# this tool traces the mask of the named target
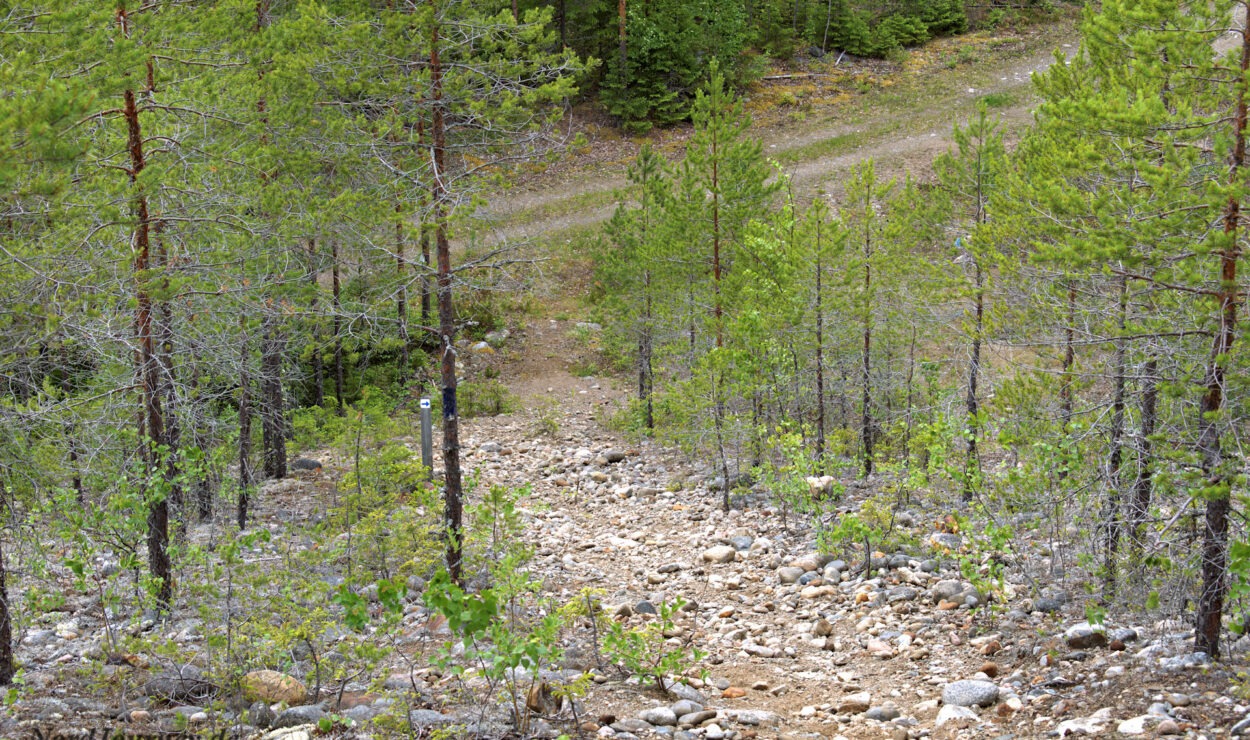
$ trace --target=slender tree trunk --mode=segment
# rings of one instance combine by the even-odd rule
[[[627,13],[626,0],[618,0],[618,54],[619,66],[621,77],[621,83],[623,87],[628,83],[629,78],[627,66]]]
[[[841,359],[838,363],[839,377],[840,381],[838,398],[841,423],[841,427],[845,431],[850,429],[851,423],[850,419],[852,414],[851,405],[849,398],[852,386],[849,377],[849,370],[846,362]]]
[[[311,369],[314,389],[314,404],[319,407],[324,406],[324,367],[322,353],[322,327],[319,304],[318,262],[316,252],[316,238],[308,238],[307,249],[309,264],[310,302],[311,328],[310,332],[313,348],[311,360],[312,364]]]
[[[654,429],[653,389],[654,377],[652,352],[653,348],[653,300],[651,284],[652,278],[651,272],[648,268],[644,273],[644,317],[639,349],[639,387],[640,399],[644,405],[644,424],[646,429]]]
[[[863,316],[861,370],[862,392],[861,434],[863,452],[862,470],[865,477],[871,476],[873,469],[874,441],[873,421],[871,403],[872,397],[871,374],[871,345],[872,327],[871,284],[871,236],[866,223],[865,227],[864,264],[864,278],[863,282],[865,306]]]
[[[419,237],[422,263],[421,284],[421,322],[423,327],[431,327],[432,303],[432,296],[430,276],[433,272],[433,266],[431,254],[431,235],[426,214],[426,195],[422,194],[419,198],[419,209],[422,219],[419,228]],[[417,125],[417,137],[418,147],[423,149],[427,145],[425,124],[423,116],[418,116]]]
[[[1143,374],[1143,386],[1140,404],[1140,437],[1137,470],[1133,488],[1133,495],[1131,507],[1131,521],[1133,560],[1138,562],[1144,549],[1145,526],[1152,498],[1152,483],[1154,466],[1152,437],[1155,432],[1157,417],[1158,379],[1158,358],[1150,357],[1145,364]]]
[[[396,235],[396,267],[399,284],[396,300],[396,308],[398,324],[400,345],[400,368],[397,378],[401,387],[406,384],[410,368],[410,341],[408,323],[405,245],[402,221],[397,221],[395,225]],[[401,211],[401,206],[396,206],[397,213]]]
[[[249,341],[245,320],[240,318],[240,393],[238,413],[239,437],[238,453],[239,473],[239,487],[236,517],[238,527],[241,531],[246,528],[250,493],[255,485],[255,481],[252,460],[252,411],[249,365],[250,356]]]
[[[721,255],[722,237],[720,225],[720,195],[718,137],[714,134],[710,156],[712,167],[710,187],[712,203],[713,291],[713,313],[715,328],[715,346],[718,350],[722,348],[724,343],[722,294],[722,262]],[[730,508],[729,490],[730,486],[724,432],[726,408],[723,390],[724,374],[718,367],[713,380],[715,401],[714,410],[716,434],[724,484],[723,508],[727,513]]]
[[[433,303],[430,276],[433,272],[430,235],[426,226],[422,223],[421,232],[421,244],[423,271],[421,282],[421,306],[422,326],[430,327],[432,322]]]
[[[1202,552],[1202,587],[1198,605],[1196,624],[1196,649],[1218,659],[1223,604],[1227,589],[1228,522],[1230,510],[1230,474],[1223,459],[1221,446],[1222,440],[1220,412],[1223,408],[1223,391],[1225,375],[1224,358],[1234,342],[1236,316],[1235,257],[1236,247],[1229,247],[1222,256],[1222,272],[1231,287],[1220,290],[1221,321],[1207,369],[1206,391],[1200,405],[1200,430],[1198,444],[1206,487],[1206,503]]]
[[[159,305],[155,326],[158,338],[158,361],[160,365],[160,395],[165,401],[165,416],[166,426],[165,443],[168,450],[165,468],[170,514],[175,523],[175,532],[181,532],[185,529],[187,516],[183,487],[179,481],[179,459],[181,448],[182,430],[174,380],[174,370],[172,358],[173,344],[171,324],[172,318],[168,302],[162,301]]]
[[[966,444],[965,477],[963,491],[963,499],[968,502],[974,494],[974,479],[980,468],[978,451],[979,409],[978,386],[984,326],[984,277],[980,263],[974,259],[974,326],[968,372],[968,381],[966,397],[966,426],[965,430]]]
[[[765,414],[765,404],[761,394],[757,391],[752,393],[751,405],[752,411],[752,418],[750,430],[750,466],[755,468],[763,464],[763,443],[762,436]],[[779,391],[784,387],[778,372],[774,372],[774,387]],[[778,393],[778,408],[781,408],[780,391]]]
[[[443,431],[442,450],[445,475],[444,505],[444,522],[447,540],[446,565],[453,581],[461,582],[463,551],[462,535],[463,499],[458,420],[455,345],[456,330],[448,226],[448,196],[444,182],[446,166],[446,128],[444,111],[439,19],[432,22],[430,59],[433,159],[432,196],[437,264],[437,287],[440,340]]]
[[[1124,527],[1121,497],[1121,474],[1123,458],[1123,441],[1125,421],[1125,394],[1127,367],[1127,343],[1126,338],[1128,297],[1127,292],[1127,278],[1122,276],[1119,281],[1117,336],[1115,342],[1112,414],[1109,445],[1106,516],[1106,539],[1105,578],[1102,599],[1108,603],[1115,595],[1117,587],[1118,553]]]
[[[285,404],[282,377],[282,359],[284,352],[284,340],[276,307],[271,306],[265,314],[261,356],[261,406],[263,451],[265,474],[269,479],[280,479],[286,476],[285,421]]]
[[[334,350],[334,377],[337,408],[337,413],[340,417],[345,415],[344,388],[344,371],[342,337],[342,325],[340,271],[338,242],[331,241],[332,269],[332,295]]]
[[[890,419],[894,413],[894,396],[888,389],[883,389],[880,393],[885,403],[885,413],[880,415],[886,420]],[[893,363],[895,359],[891,345],[886,345],[885,352],[885,367],[884,378],[890,378],[895,376]]]
[[[77,438],[77,431],[73,422],[65,422],[64,429],[68,450],[68,462],[72,478],[71,483],[76,495],[76,501],[80,504],[84,504],[86,500],[81,470],[79,466],[79,442]],[[64,398],[68,400],[72,390],[72,385],[70,377],[70,363],[68,355],[64,355],[62,362],[64,368],[61,380],[61,388]]]
[[[1065,330],[1065,349],[1062,372],[1062,382],[1060,390],[1062,425],[1065,431],[1070,428],[1073,412],[1073,400],[1072,396],[1073,370],[1075,358],[1076,289],[1074,280],[1068,283],[1067,304],[1067,310],[1068,318]]]
[[[714,428],[716,437],[718,457],[721,473],[723,494],[722,498],[723,510],[728,513],[730,509],[730,491],[731,485],[726,450],[724,429],[723,400],[720,393],[722,387],[719,374],[713,384],[714,404],[716,411],[714,415]]]
[[[834,16],[833,12],[834,0],[828,0],[827,7],[827,13],[826,22],[823,35],[821,48],[823,53],[829,51],[829,38]]]
[[[206,522],[212,518],[213,496],[219,482],[218,468],[208,463],[206,455],[201,458],[200,466],[195,472],[195,482],[194,487],[197,517],[200,522]],[[192,432],[192,443],[195,448],[202,451],[210,449],[211,444],[204,436],[203,408],[193,400],[199,397],[200,368],[196,364],[192,364],[188,385],[188,400],[186,417],[190,424]]]
[[[816,470],[817,474],[825,474],[826,437],[826,422],[824,358],[823,275],[823,267],[821,259],[822,242],[820,228],[822,224],[818,224],[816,238],[815,282],[815,382],[816,404],[815,454]]]
[[[180,463],[182,428],[180,423],[174,363],[174,336],[172,311],[168,300],[162,300],[155,305],[154,329],[157,347],[157,360],[159,364],[159,380],[158,395],[164,400],[165,432],[165,443],[167,455],[164,465],[170,515],[175,523],[175,532],[183,533],[187,524],[184,496],[185,491],[180,481]],[[155,246],[155,265],[165,273],[162,279],[162,292],[167,294],[169,286],[168,271],[170,267],[168,255],[166,251],[161,225],[158,221],[154,226]]]
[[[259,412],[262,436],[262,465],[267,478],[280,479],[286,476],[285,421],[285,405],[282,376],[282,357],[284,346],[277,309],[270,300],[262,320],[259,376],[258,380]],[[255,11],[256,17],[255,31],[259,34],[269,23],[270,0],[257,0]],[[261,142],[268,145],[269,135],[266,97],[263,92],[258,98],[257,109],[262,127]],[[246,499],[240,498],[239,524],[242,529],[246,517]],[[244,333],[244,353],[243,372],[246,373],[246,333]],[[262,68],[258,73],[259,79],[263,81],[266,71]],[[249,419],[247,446],[250,454],[250,423]],[[268,182],[268,176],[264,175],[261,182]],[[316,246],[310,242],[310,254]],[[240,460],[244,466],[248,466],[248,460]],[[245,373],[240,379],[247,382]]]
[[[697,356],[696,321],[699,311],[695,295],[695,289],[696,283],[694,277],[690,276],[688,280],[687,288],[688,320],[687,332],[688,336],[688,365],[691,376],[693,376],[695,360]]]
[[[1200,404],[1198,450],[1201,455],[1205,484],[1206,512],[1203,533],[1202,564],[1202,586],[1196,617],[1196,649],[1215,658],[1220,656],[1219,644],[1224,601],[1228,587],[1228,541],[1231,477],[1233,473],[1222,457],[1222,434],[1226,365],[1236,337],[1239,288],[1237,281],[1237,263],[1240,256],[1240,200],[1236,193],[1229,198],[1224,210],[1224,244],[1219,253],[1220,267],[1220,284],[1216,295],[1219,326],[1214,339],[1206,373],[1206,391]],[[1245,78],[1250,69],[1250,23],[1243,23],[1240,68],[1241,76],[1236,86],[1237,95],[1233,125],[1234,148],[1231,159],[1229,182],[1238,185],[1244,177],[1246,151],[1247,95]],[[1250,11],[1250,3],[1241,3],[1244,10]]]
[[[714,135],[711,153],[712,168],[710,188],[712,199],[712,228],[714,301],[713,310],[715,325],[715,345],[718,349],[723,347],[723,310],[721,293],[722,271],[722,261],[721,257],[722,237],[720,225],[719,168],[718,140]]]
[[[800,356],[800,347],[796,346],[795,341],[787,342],[792,368],[792,373],[789,379],[790,383],[790,399],[792,406],[788,413],[780,393],[773,393],[776,409],[776,413],[772,420],[775,425],[785,418],[804,419],[806,415],[806,408],[804,402],[802,360]],[[802,447],[806,449],[809,441],[806,424],[799,424],[799,430]],[[756,430],[756,437],[762,456],[765,442],[763,436],[764,430]],[[780,389],[782,382],[779,378],[776,388]],[[768,404],[764,403],[765,409]]]
[[[561,49],[568,48],[567,31],[567,0],[557,0],[556,7],[556,18]]]
[[[914,404],[914,377],[916,341],[918,332],[916,327],[913,323],[908,352],[908,367],[906,376],[905,425],[902,456],[905,464],[910,470],[910,444],[913,428]]]
[[[138,424],[141,456],[144,461],[149,485],[159,469],[166,442],[163,413],[160,398],[159,362],[156,352],[156,340],[153,325],[153,302],[148,285],[148,273],[151,268],[151,221],[147,197],[137,186],[138,179],[145,167],[144,141],[134,88],[127,88],[123,94],[123,115],[128,128],[129,172],[131,185],[137,193],[132,200],[132,214],[135,220],[132,242],[134,256],[132,272],[135,278],[136,299],[135,330],[137,343],[136,368],[141,404]],[[168,498],[163,492],[150,497],[147,515],[147,543],[149,572],[158,584],[156,598],[158,610],[168,612],[171,607],[173,582],[168,547]],[[119,19],[125,29],[125,12],[120,12]]]
[[[15,666],[13,654],[12,630],[7,581],[7,565],[4,557],[2,537],[0,539],[0,685],[6,686],[11,684],[15,674]]]

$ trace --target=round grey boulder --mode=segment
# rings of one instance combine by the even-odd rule
[[[999,695],[999,687],[994,683],[989,681],[975,680],[961,680],[950,683],[943,689],[942,696],[943,703],[950,706],[971,707],[975,706],[986,707],[995,703]]]
[[[667,707],[657,707],[644,710],[639,713],[639,718],[652,725],[665,727],[669,726],[673,726],[677,724],[677,717],[673,710]]]
[[[327,713],[318,705],[306,705],[288,708],[278,715],[272,724],[273,729],[278,729],[318,723]]]
[[[792,584],[797,582],[804,574],[803,568],[794,567],[781,567],[777,572],[780,583],[785,584]]]
[[[413,727],[419,730],[423,728],[438,727],[450,724],[454,721],[454,718],[437,711],[428,709],[412,710],[409,714],[409,720]]]
[[[957,596],[964,592],[964,587],[962,582],[957,580],[950,579],[940,581],[934,585],[930,590],[931,597],[935,603],[939,603],[943,601],[955,601]]]
[[[1097,647],[1105,647],[1108,643],[1106,628],[1101,625],[1084,622],[1072,626],[1065,631],[1064,636],[1065,641],[1069,647],[1075,650],[1082,650]]]
[[[891,721],[899,717],[901,713],[897,706],[891,703],[887,703],[880,706],[873,707],[863,714],[865,718],[883,722]]]

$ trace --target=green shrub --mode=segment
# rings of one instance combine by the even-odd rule
[[[674,618],[686,603],[679,595],[674,600],[659,603],[656,618],[630,629],[618,622],[609,623],[604,639],[604,647],[609,659],[618,664],[631,674],[653,683],[662,690],[667,690],[670,676],[683,674],[703,660],[705,653],[691,646],[693,633],[688,630],[683,631],[678,629]]]
[[[517,408],[517,401],[504,384],[496,379],[487,378],[481,380],[469,381],[459,384],[457,391],[457,400],[460,416],[470,418],[477,416],[492,416],[511,412]]]
[[[429,472],[406,446],[392,441],[373,454],[361,458],[358,468],[347,473],[340,484],[339,502],[328,514],[327,523],[333,532],[352,533],[350,538],[335,541],[341,544],[340,557],[358,565],[364,581],[428,573],[437,561],[441,552],[439,505],[437,488],[430,482]]]

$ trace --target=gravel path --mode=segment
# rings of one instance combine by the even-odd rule
[[[1105,631],[1084,626],[1081,595],[1057,587],[1035,588],[1052,566],[1043,542],[1017,541],[1021,559],[998,594],[980,594],[959,574],[959,557],[976,559],[973,535],[945,531],[943,509],[913,501],[899,506],[895,522],[915,546],[874,555],[871,574],[863,576],[863,551],[817,553],[811,530],[786,530],[776,509],[760,492],[723,513],[712,467],[654,443],[625,440],[602,425],[629,395],[619,381],[568,374],[587,351],[570,322],[536,320],[510,339],[502,355],[490,359],[503,378],[518,377],[521,411],[464,422],[465,468],[480,470],[483,484],[532,485],[532,496],[524,502],[526,539],[537,550],[536,571],[550,592],[568,598],[586,586],[600,590],[606,610],[631,626],[654,620],[650,608],[680,596],[691,605],[681,613],[673,640],[687,640],[708,655],[691,677],[689,698],[716,715],[696,715],[673,735],[669,711],[680,698],[629,687],[605,664],[583,705],[601,737],[855,738],[1105,736],[1151,736],[1174,733],[1198,737],[1232,724],[1247,712],[1227,694],[1228,673],[1201,667],[1181,624],[1144,624],[1109,614]],[[887,497],[876,481],[852,485],[830,513],[856,508],[866,496]],[[589,634],[570,640],[570,670],[596,669]],[[542,418],[556,423],[555,434],[540,433]]]

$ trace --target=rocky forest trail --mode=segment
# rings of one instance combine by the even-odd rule
[[[465,468],[479,471],[481,485],[529,486],[530,495],[522,500],[525,540],[535,551],[534,573],[559,600],[593,588],[614,620],[634,626],[655,622],[658,605],[685,600],[668,645],[690,645],[707,655],[670,696],[629,683],[602,658],[601,635],[581,632],[567,639],[564,674],[549,676],[555,683],[593,669],[596,681],[582,701],[582,731],[606,738],[970,738],[1219,736],[1246,731],[1248,707],[1230,695],[1230,670],[1195,656],[1185,621],[1141,622],[1131,614],[1107,614],[1106,627],[1087,624],[1081,584],[1064,580],[1066,562],[1059,545],[1034,534],[1013,542],[1014,559],[998,592],[985,594],[966,578],[967,568],[983,576],[993,561],[976,532],[952,532],[941,495],[903,500],[882,480],[848,482],[845,499],[827,506],[830,520],[872,498],[895,510],[893,524],[906,546],[872,554],[852,547],[821,554],[811,528],[784,521],[762,490],[742,495],[726,514],[713,465],[649,440],[623,437],[605,425],[632,395],[628,378],[583,377],[595,365],[593,327],[542,315],[527,317],[498,353],[470,358],[471,374],[490,366],[517,397],[516,411],[462,422]],[[954,45],[934,49],[919,64],[934,70],[927,82],[900,82],[901,91],[881,90],[802,125],[763,125],[758,133],[767,155],[780,159],[801,198],[823,189],[836,195],[842,175],[855,163],[871,157],[886,174],[926,177],[932,159],[952,145],[951,130],[989,96],[1010,140],[1031,120],[1030,75],[1052,62],[1055,47],[1074,52],[1070,29],[1048,30],[1031,37],[985,42],[992,64],[946,69],[942,59],[959,53]],[[523,183],[490,206],[500,240],[543,238],[586,228],[609,218],[637,141],[621,140],[599,150],[595,162],[565,165]],[[658,142],[671,155],[685,137],[679,132]],[[921,109],[899,105],[920,90]]]
[[[1246,668],[1250,639],[1237,641],[1230,662],[1214,664],[1194,652],[1191,621],[1179,606],[1170,620],[1111,609],[1104,626],[1085,623],[1089,596],[1065,537],[1036,524],[1042,512],[1021,512],[1009,554],[989,545],[973,510],[961,532],[956,492],[905,491],[894,480],[843,475],[845,495],[824,500],[823,520],[831,525],[869,500],[891,517],[892,547],[835,541],[821,550],[809,520],[786,519],[763,487],[735,492],[728,513],[713,464],[664,444],[615,431],[614,417],[632,395],[631,378],[598,373],[597,327],[578,321],[586,264],[562,264],[528,310],[506,318],[509,333],[491,345],[462,343],[463,377],[502,384],[512,399],[502,414],[461,419],[463,468],[478,477],[470,505],[496,484],[519,492],[520,536],[534,554],[527,568],[553,603],[570,603],[591,588],[605,618],[632,629],[656,624],[665,605],[685,601],[659,650],[696,649],[704,656],[665,694],[614,667],[599,622],[575,617],[560,633],[561,660],[537,674],[515,674],[531,707],[521,737],[685,740],[1156,737],[1222,738],[1250,731],[1250,709],[1236,672]],[[427,536],[423,556],[438,557],[431,532],[439,513],[405,493],[362,535],[343,522],[363,413],[332,448],[305,451],[321,462],[264,486],[253,502],[251,532],[268,536],[238,544],[230,512],[189,527],[184,540],[202,553],[178,574],[187,603],[163,620],[132,608],[139,588],[110,550],[97,554],[100,581],[85,584],[60,562],[47,565],[48,574],[18,573],[31,612],[15,632],[23,688],[0,717],[0,737],[80,736],[105,728],[148,736],[310,740],[314,737],[516,737],[505,693],[474,676],[462,681],[435,666],[431,656],[455,642],[446,622],[424,600],[425,579],[413,574],[395,623],[349,630],[331,599],[370,553],[399,573],[409,557],[406,525]],[[848,166],[871,156],[886,173],[922,175],[978,101],[992,95],[1010,137],[1029,120],[1028,76],[1072,40],[1070,27],[1003,39],[984,38],[964,62],[954,40],[916,54],[916,65],[933,73],[842,100],[840,91],[812,91],[840,102],[760,127],[761,142],[806,192],[835,187]],[[487,212],[496,239],[555,238],[607,219],[638,141],[619,138],[597,142],[592,152],[522,182]],[[224,587],[221,565],[207,555],[237,546],[238,593]],[[542,692],[590,675],[586,691],[570,706]],[[385,612],[377,585],[357,589],[373,618]],[[672,157],[687,134],[677,131],[655,140]],[[415,427],[385,440],[419,450]],[[470,583],[482,586],[480,558]],[[223,631],[239,644],[222,649]]]
[[[465,469],[479,471],[481,485],[529,486],[531,494],[522,501],[525,540],[535,549],[534,571],[550,594],[567,601],[584,588],[596,589],[612,618],[634,626],[653,620],[656,606],[680,597],[687,603],[671,636],[707,653],[685,686],[669,697],[625,683],[607,664],[595,636],[582,631],[566,641],[565,679],[591,669],[599,677],[583,701],[584,730],[606,738],[967,738],[1221,736],[1248,711],[1228,694],[1229,674],[1194,657],[1184,622],[1141,623],[1110,613],[1104,630],[1084,623],[1084,601],[1075,585],[1052,578],[1065,564],[1045,541],[1021,538],[1012,544],[1020,559],[997,595],[982,594],[960,574],[961,560],[984,566],[973,535],[948,531],[941,499],[900,501],[878,480],[852,484],[829,514],[855,509],[869,496],[897,509],[895,524],[911,547],[872,554],[871,574],[864,575],[862,549],[819,554],[809,527],[787,528],[767,498],[747,495],[725,514],[713,468],[653,442],[626,439],[603,426],[630,393],[624,380],[572,375],[587,364],[594,327],[536,317],[512,336],[500,352],[474,360],[516,380],[517,410],[498,416],[463,420]]]

